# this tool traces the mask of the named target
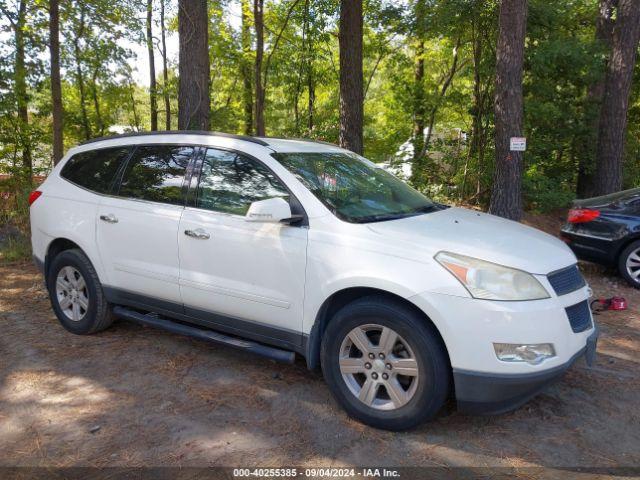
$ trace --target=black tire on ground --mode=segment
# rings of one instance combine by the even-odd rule
[[[633,254],[636,250],[640,249],[640,240],[633,242],[626,247],[620,254],[618,260],[618,268],[619,272],[624,279],[632,286],[636,288],[640,288],[640,279],[636,279],[631,276],[627,270],[626,263],[629,256]],[[640,267],[640,264],[637,266]]]
[[[104,295],[100,281],[94,268],[87,256],[80,249],[72,249],[61,252],[52,260],[47,277],[47,286],[52,307],[58,319],[64,328],[75,334],[83,335],[95,333],[108,328],[113,322],[114,318],[111,308]],[[88,306],[81,320],[75,321],[67,317],[60,305],[56,291],[56,285],[58,274],[66,267],[71,267],[81,274],[84,279],[86,286],[85,292],[88,299]]]
[[[383,297],[371,296],[357,300],[341,309],[331,320],[323,336],[321,351],[321,358],[323,374],[335,398],[350,416],[372,427],[389,430],[404,430],[412,428],[433,418],[440,410],[448,397],[451,386],[451,369],[445,348],[435,328],[411,308],[399,301]],[[410,401],[401,407],[390,410],[380,410],[361,402],[349,388],[342,375],[339,363],[341,345],[346,336],[357,326],[375,324],[390,328],[396,332],[408,343],[416,358],[419,372],[417,388]],[[374,375],[367,370],[367,375]]]

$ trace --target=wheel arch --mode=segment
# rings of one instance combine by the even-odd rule
[[[64,251],[74,249],[80,249],[86,256],[86,251],[77,243],[67,238],[63,237],[59,237],[51,241],[47,247],[44,262],[44,275],[46,280],[48,277],[49,269],[52,262],[55,257]]]
[[[371,287],[347,287],[335,292],[324,301],[318,311],[305,347],[307,367],[311,370],[315,370],[319,368],[320,364],[320,351],[322,338],[327,326],[332,318],[341,308],[358,299],[369,296],[380,296],[388,298],[398,302],[408,307],[423,319],[426,324],[430,326],[437,335],[438,339],[442,346],[450,365],[448,350],[441,333],[438,328],[425,312],[409,299],[397,294],[383,289]]]

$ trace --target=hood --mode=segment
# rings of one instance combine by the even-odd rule
[[[538,274],[546,274],[573,264],[577,261],[572,251],[559,239],[534,228],[495,216],[461,208],[449,208],[437,212],[390,221],[368,224],[368,228],[374,232],[389,238],[407,242],[431,256],[440,251],[447,251],[469,256]]]

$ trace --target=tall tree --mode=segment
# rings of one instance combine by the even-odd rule
[[[340,127],[339,142],[342,147],[359,154],[363,153],[364,92],[363,85],[363,15],[362,0],[341,0],[340,9],[339,40],[340,72]]]
[[[149,91],[150,99],[150,131],[158,131],[158,118],[157,91],[154,49],[152,29],[153,13],[153,0],[147,0],[146,33],[146,40],[149,62],[149,67],[150,87]]]
[[[585,123],[589,133],[587,138],[577,146],[579,158],[578,173],[576,189],[577,196],[583,198],[594,195],[595,161],[595,153],[599,128],[600,110],[605,89],[605,72],[603,68],[602,74],[597,76],[588,88],[585,109]],[[608,55],[611,49],[611,44],[614,22],[613,16],[618,0],[599,0],[598,15],[596,21],[595,38]]]
[[[265,122],[264,115],[265,93],[262,74],[263,67],[264,45],[264,0],[254,0],[254,25],[256,37],[256,50],[254,70],[255,82],[255,132],[257,136],[265,136]]]
[[[414,83],[413,102],[413,147],[414,151],[413,158],[414,164],[417,164],[424,145],[426,105],[424,85],[425,63],[425,51],[426,7],[425,0],[416,0],[414,5],[415,37]]]
[[[51,90],[52,106],[52,119],[53,147],[52,156],[54,164],[57,164],[61,159],[63,155],[63,112],[61,86],[60,61],[59,26],[59,0],[49,0],[49,41],[50,63]]]
[[[74,26],[72,39],[74,60],[75,64],[75,77],[78,90],[81,114],[81,122],[85,140],[91,139],[92,135],[92,131],[86,104],[86,94],[85,77],[83,67],[83,57],[80,42],[84,36],[86,27],[85,16],[85,7],[83,3],[79,4],[80,14],[77,25]]]
[[[208,13],[206,0],[179,0],[178,7],[179,55],[178,124],[179,129],[184,130],[188,129],[209,130],[210,121],[209,61],[208,48]]]
[[[243,110],[243,130],[246,135],[251,135],[253,128],[253,96],[251,60],[252,53],[251,30],[251,9],[249,0],[241,0],[241,46],[242,50],[241,63],[241,74],[243,82],[243,92],[242,96]]]
[[[27,71],[25,61],[25,40],[26,34],[25,30],[27,13],[27,0],[20,0],[18,4],[17,13],[13,14],[9,12],[2,5],[2,12],[8,20],[14,35],[15,50],[14,59],[13,79],[18,121],[17,127],[18,141],[22,148],[22,164],[26,175],[31,179],[32,163],[31,143],[29,131],[28,99],[27,86]]]
[[[620,190],[622,186],[623,158],[629,99],[637,50],[640,39],[640,0],[619,0],[616,18],[611,40],[611,55],[608,63],[605,81],[605,87],[602,105],[600,111],[596,164],[596,174],[594,182],[596,195],[602,195]]]
[[[162,91],[164,100],[165,112],[165,130],[171,130],[171,110],[169,90],[168,69],[168,63],[166,39],[165,8],[165,2],[168,0],[160,0],[160,16],[161,36],[161,40],[163,67],[163,89]]]
[[[522,215],[522,190],[523,152],[510,151],[510,138],[523,135],[523,93],[522,86],[524,51],[527,15],[527,0],[502,0],[499,19],[499,33],[496,54],[495,140],[496,159],[489,213],[518,221]]]

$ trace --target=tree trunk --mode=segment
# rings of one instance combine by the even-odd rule
[[[363,17],[362,0],[341,0],[339,33],[340,79],[340,136],[339,140],[340,146],[359,154],[363,153],[364,92],[363,87]]]
[[[603,69],[601,76],[588,87],[585,109],[585,123],[589,131],[588,137],[584,139],[577,145],[578,165],[578,173],[576,191],[578,198],[588,198],[594,194],[595,163],[595,153],[597,146],[597,139],[599,128],[599,113],[605,89],[605,73]],[[619,0],[600,0],[598,17],[596,21],[596,28],[595,37],[606,49],[608,54],[611,50],[611,41],[614,23],[613,17],[614,9]]]
[[[98,95],[97,77],[99,73],[99,67],[95,67],[93,72],[91,85],[92,95],[96,117],[96,121],[98,130],[100,136],[104,135],[104,124],[101,113],[99,100]]]
[[[171,111],[169,91],[168,68],[167,50],[166,41],[165,9],[165,0],[160,0],[160,8],[161,6],[160,14],[161,34],[163,69],[163,94],[165,110],[165,130],[171,130]]]
[[[413,146],[414,150],[413,157],[413,164],[416,166],[424,145],[424,137],[426,109],[424,90],[424,40],[420,39],[417,44],[416,51],[414,78],[413,119]]]
[[[85,21],[84,10],[81,6],[80,23],[76,31],[73,39],[74,51],[74,58],[76,66],[76,79],[80,96],[81,120],[85,138],[87,140],[91,139],[92,135],[91,126],[89,122],[86,104],[86,95],[84,75],[82,68],[81,52],[79,42],[80,38],[84,35]]]
[[[264,15],[263,17],[264,0],[254,0],[254,19],[256,38],[256,46],[255,69],[254,73],[255,79],[255,131],[257,136],[265,136],[265,131],[264,107],[265,97],[265,90],[262,81],[262,69],[264,50]]]
[[[623,157],[629,97],[640,33],[640,0],[620,0],[612,36],[612,49],[605,80],[605,90],[600,113],[596,162],[595,195],[603,195],[622,189]]]
[[[152,30],[153,8],[153,0],[147,0],[146,34],[146,39],[149,61],[150,91],[149,89],[150,99],[150,131],[158,131],[158,117],[157,94],[154,48]]]
[[[522,86],[524,47],[526,30],[527,10],[527,0],[501,0],[499,34],[496,55],[495,139],[496,159],[489,213],[518,221],[522,215],[522,188],[523,152],[510,151],[510,138],[523,136],[523,95]]]
[[[210,125],[209,57],[208,52],[208,16],[206,0],[179,0],[178,8],[179,54],[178,126],[182,130],[208,130]]]
[[[53,160],[54,166],[60,161],[63,155],[63,113],[61,87],[60,62],[59,27],[59,0],[49,0],[49,40],[50,62],[51,89],[52,103],[52,122]]]
[[[21,0],[18,9],[18,16],[14,28],[16,52],[15,50],[14,71],[14,76],[15,92],[19,125],[20,142],[22,145],[22,162],[25,174],[30,180],[32,175],[32,160],[29,130],[28,105],[28,99],[26,77],[27,75],[25,63],[25,42],[26,0]]]
[[[241,0],[241,46],[242,50],[241,63],[241,74],[243,81],[243,95],[242,95],[244,119],[243,120],[243,130],[246,135],[251,135],[253,131],[253,85],[251,62],[252,50],[250,17],[251,19],[251,9],[249,0]]]

